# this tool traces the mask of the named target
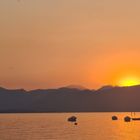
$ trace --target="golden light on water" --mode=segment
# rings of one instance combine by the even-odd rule
[[[119,84],[119,86],[129,86],[140,85],[140,78],[132,76],[130,77],[131,76],[120,79]]]

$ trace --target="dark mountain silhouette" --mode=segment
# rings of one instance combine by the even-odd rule
[[[97,90],[81,89],[65,87],[57,89],[41,89],[29,91],[26,91],[22,89],[11,90],[3,88],[0,88],[0,112],[10,113],[11,112],[126,112],[133,111],[137,112],[140,111],[140,85],[136,86],[128,87],[119,87],[105,86]]]
[[[84,90],[88,88],[85,87],[80,85],[68,85],[70,86],[66,86],[65,88],[76,89]]]
[[[114,87],[110,85],[105,85],[107,86],[104,86],[98,89],[99,90],[105,90],[112,89]]]

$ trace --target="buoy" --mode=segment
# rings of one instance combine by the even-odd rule
[[[131,121],[131,117],[127,116],[124,118],[125,123],[126,122],[130,122]]]
[[[112,120],[118,120],[118,117],[116,116],[112,116]]]

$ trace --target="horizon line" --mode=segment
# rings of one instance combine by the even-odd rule
[[[9,88],[5,86],[0,86],[1,89],[10,90],[22,90],[27,91],[42,90],[51,90],[55,89],[53,90],[57,89],[55,90],[65,88],[69,89],[73,89],[86,90],[95,90],[95,91],[105,88],[110,88],[108,87],[113,88],[118,87],[122,88],[133,87],[140,86],[140,84],[136,85],[126,86],[122,86],[114,85],[116,86],[112,85],[104,85],[99,88],[95,89],[96,88],[87,88],[83,86],[81,86],[85,88],[71,87],[70,86],[72,85],[66,86],[55,87],[57,88],[53,87],[55,88],[37,88],[26,90],[28,89],[22,88]]]

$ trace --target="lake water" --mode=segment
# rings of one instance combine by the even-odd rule
[[[129,113],[46,113],[42,114],[0,114],[0,140],[140,140],[140,121],[134,121],[127,123],[123,121],[124,116],[129,115],[131,114]],[[67,123],[67,118],[71,116],[75,114],[78,118],[78,124],[77,126],[72,123],[68,122]],[[112,121],[111,119],[112,115],[116,115],[120,118],[119,119],[118,121]],[[140,113],[136,113],[136,116],[140,117]]]

